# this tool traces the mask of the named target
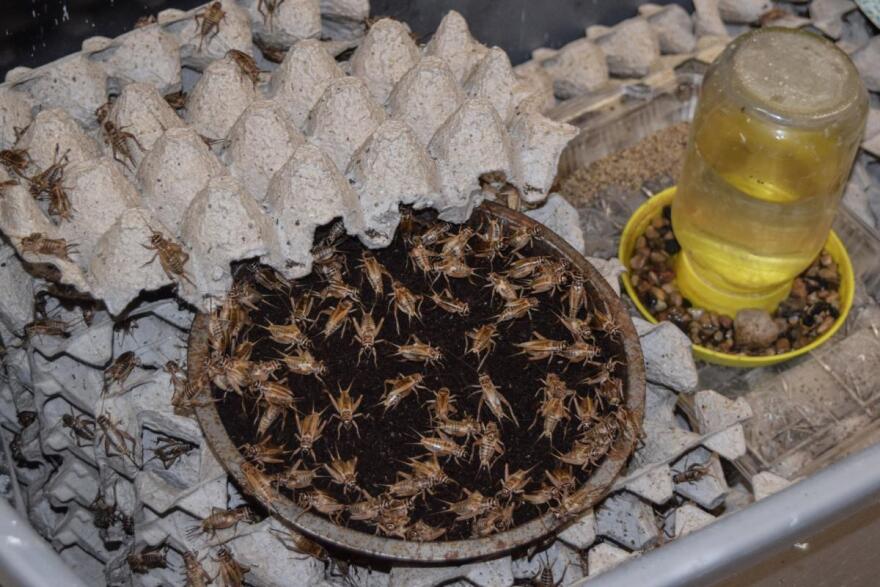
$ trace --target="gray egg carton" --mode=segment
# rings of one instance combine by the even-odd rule
[[[535,110],[503,51],[474,41],[462,16],[450,12],[426,47],[416,46],[406,25],[386,18],[373,24],[347,62],[340,67],[317,36],[321,33],[318,1],[284,2],[273,17],[273,31],[265,30],[252,8],[227,0],[221,4],[226,15],[216,32],[202,38],[192,12],[164,11],[157,22],[113,39],[87,39],[83,51],[36,70],[13,69],[0,89],[4,128],[26,128],[16,146],[27,150],[40,170],[52,164],[57,151],[67,156],[64,184],[74,208],[72,220],[53,223],[21,184],[5,188],[0,229],[26,262],[52,264],[60,273],[59,281],[103,301],[114,316],[144,293],[177,284],[180,297],[202,310],[209,299],[221,297],[231,284],[230,262],[257,257],[292,279],[311,272],[310,250],[315,228],[341,217],[347,230],[371,247],[387,246],[399,221],[398,204],[435,208],[444,219],[461,223],[484,197],[479,178],[492,175],[513,183],[531,205],[543,201],[551,187],[559,154],[577,129],[548,119]],[[253,35],[277,45],[296,41],[282,64],[255,84],[226,53],[228,49],[254,54]],[[188,279],[170,278],[144,247],[154,230],[180,244],[189,256]],[[131,165],[106,142],[94,113],[112,93],[118,93],[107,119],[137,139],[137,147],[130,140]],[[20,250],[20,240],[35,232],[78,244],[69,261]],[[162,96],[192,82],[183,118],[179,117]],[[0,147],[11,147],[13,137],[6,132]],[[210,149],[201,138],[217,141]]]

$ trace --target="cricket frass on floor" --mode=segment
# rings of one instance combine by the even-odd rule
[[[592,396],[600,407],[596,418],[612,418],[617,407],[598,401],[598,386],[582,382],[597,373],[596,365],[572,363],[561,357],[532,361],[515,344],[533,339],[537,333],[549,339],[572,342],[572,336],[560,321],[567,285],[555,292],[532,294],[525,288],[520,295],[534,295],[540,303],[530,316],[499,323],[496,344],[479,369],[479,358],[466,352],[466,332],[496,320],[504,301],[487,286],[486,275],[491,271],[502,272],[508,256],[506,252],[492,260],[466,254],[467,263],[477,271],[471,279],[449,279],[448,287],[454,297],[470,304],[469,315],[454,316],[438,308],[429,298],[433,290],[441,293],[447,284],[445,276],[421,274],[408,260],[408,240],[402,229],[388,248],[371,251],[392,277],[422,297],[420,321],[399,313],[399,333],[389,297],[391,279],[383,277],[384,296],[377,297],[359,265],[364,247],[350,236],[336,243],[336,249],[345,259],[344,282],[358,288],[361,296],[350,317],[360,321],[362,308],[371,312],[377,324],[384,320],[378,336],[376,364],[368,354],[357,360],[361,347],[350,322],[325,340],[322,333],[329,313],[321,313],[336,306],[338,299],[315,300],[310,325],[300,324],[311,341],[310,352],[327,367],[322,379],[288,372],[280,379],[293,391],[300,418],[316,409],[328,423],[312,455],[299,453],[295,417],[291,412],[268,428],[272,442],[288,449],[284,464],[266,465],[266,474],[280,473],[302,458],[308,468],[320,467],[337,456],[347,460],[357,456],[357,487],[377,497],[399,478],[399,472],[408,472],[407,460],[430,456],[419,443],[419,434],[434,436],[429,403],[434,391],[447,386],[457,401],[454,419],[478,415],[478,373],[488,374],[511,406],[519,425],[506,418],[499,423],[485,404],[480,412],[480,422],[498,422],[505,450],[488,471],[481,469],[474,439],[453,438],[468,447],[469,458],[439,457],[440,466],[453,480],[414,500],[410,519],[448,530],[440,540],[471,538],[471,521],[455,522],[455,514],[445,512],[449,503],[464,499],[463,487],[493,497],[499,490],[506,465],[510,471],[531,470],[527,494],[548,483],[544,471],[566,466],[552,455],[569,451],[577,437],[580,423],[573,403],[568,404],[571,417],[558,423],[551,442],[541,436],[543,430],[541,380],[555,372],[580,397]],[[261,295],[257,311],[250,311],[251,324],[242,339],[253,343],[251,362],[279,359],[287,349],[268,338],[265,325],[291,323],[291,298],[297,300],[306,292],[320,293],[329,283],[316,272],[295,281],[284,292],[269,291],[254,280],[254,265],[242,265],[238,267],[236,280],[249,282]],[[255,394],[225,392],[214,386],[219,414],[235,446],[259,442],[257,424],[263,409]],[[424,387],[384,413],[381,401],[386,380],[421,372]],[[359,432],[339,426],[327,394],[349,387],[353,401],[363,395],[357,420]],[[625,377],[624,352],[620,340],[594,327],[598,355],[592,360],[601,365],[617,359],[612,374],[617,380]],[[443,361],[431,366],[394,356],[396,346],[411,342],[411,335],[442,350]],[[313,484],[346,505],[364,498],[355,491],[346,492],[322,469]],[[522,502],[513,513],[514,525],[520,525],[544,513],[550,505],[537,506]],[[556,254],[549,246],[536,239],[518,252],[525,257]],[[340,517],[341,524],[372,534],[377,531],[374,525],[348,519],[347,513]],[[421,213],[413,235],[434,223],[433,214]],[[587,308],[592,310],[598,295],[592,283],[586,282]],[[485,230],[485,217],[480,210],[468,225],[476,231]],[[589,478],[591,469],[572,468],[579,486]],[[280,492],[295,499],[294,492],[281,486]],[[450,234],[456,234],[462,227],[450,226]],[[577,316],[587,318],[583,308]]]

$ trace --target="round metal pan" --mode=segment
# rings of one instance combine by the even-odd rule
[[[320,542],[380,559],[418,563],[463,562],[468,560],[498,556],[562,530],[571,520],[561,520],[549,512],[520,526],[487,537],[453,541],[413,542],[370,534],[337,525],[324,517],[305,511],[290,499],[280,496],[271,503],[263,503],[275,516],[293,528]],[[525,215],[495,203],[485,202],[476,212],[499,219],[507,228],[542,226],[542,234],[538,239],[582,273],[590,295],[604,302],[622,332],[626,367],[624,386],[627,407],[633,415],[631,426],[640,426],[644,415],[645,391],[645,368],[637,333],[622,302],[595,268],[581,255],[556,234]],[[240,467],[245,461],[229,437],[214,402],[203,402],[195,411],[207,441],[218,460],[241,487],[245,486]],[[635,447],[636,434],[622,434],[583,487],[594,496],[587,509],[604,497]],[[193,322],[188,347],[188,374],[190,382],[204,381],[201,374],[208,356],[207,315],[199,314]]]

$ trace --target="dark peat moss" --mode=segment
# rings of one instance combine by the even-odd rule
[[[456,317],[438,308],[429,298],[433,290],[441,293],[448,282],[443,275],[424,276],[408,262],[408,242],[402,229],[389,248],[371,251],[392,276],[421,297],[421,321],[409,321],[401,313],[399,334],[389,302],[391,279],[384,277],[384,296],[377,298],[359,266],[364,246],[349,236],[335,244],[345,263],[344,281],[360,290],[360,303],[356,304],[351,316],[359,321],[363,309],[371,312],[377,323],[383,319],[376,365],[366,356],[358,362],[359,346],[351,323],[325,340],[321,333],[328,315],[320,313],[336,305],[339,299],[316,300],[310,316],[315,320],[305,330],[311,341],[311,351],[328,369],[322,379],[279,371],[278,376],[295,394],[300,415],[322,410],[326,420],[335,412],[326,394],[350,386],[352,397],[363,396],[358,424],[360,434],[337,427],[338,420],[329,422],[315,448],[314,457],[298,454],[297,425],[291,412],[268,429],[273,441],[289,450],[284,465],[267,465],[267,474],[279,474],[301,457],[308,467],[318,467],[338,455],[344,459],[357,457],[358,486],[374,497],[396,481],[408,458],[428,456],[418,442],[418,434],[433,435],[429,406],[434,390],[448,386],[456,399],[456,420],[468,414],[477,417],[479,372],[488,374],[511,405],[520,425],[507,420],[499,423],[505,450],[488,471],[481,471],[473,440],[467,442],[471,458],[457,462],[448,456],[439,459],[444,471],[455,481],[436,488],[431,496],[414,498],[410,520],[448,529],[442,540],[469,538],[472,534],[471,522],[455,522],[455,515],[445,512],[448,503],[464,499],[462,488],[479,491],[486,497],[497,495],[505,471],[530,470],[529,493],[548,483],[544,472],[564,466],[553,454],[568,451],[579,436],[579,421],[573,404],[569,404],[571,417],[557,425],[551,442],[541,436],[541,379],[556,372],[579,397],[593,396],[598,400],[599,386],[582,382],[597,372],[595,365],[571,363],[562,357],[532,361],[514,345],[542,335],[550,339],[572,342],[572,336],[560,321],[567,286],[555,292],[532,294],[525,288],[520,295],[535,295],[541,304],[529,316],[499,324],[495,347],[479,368],[478,358],[465,352],[466,332],[496,320],[504,302],[487,287],[486,275],[491,271],[502,272],[511,256],[505,253],[491,260],[468,253],[465,260],[477,273],[469,279],[449,279],[448,287],[455,297],[469,304],[470,314]],[[268,290],[254,280],[254,266],[241,265],[235,280],[248,282],[263,296],[242,338],[253,342],[252,362],[278,359],[286,350],[266,336],[265,325],[291,323],[292,302],[308,292],[318,294],[328,282],[316,272],[293,282],[282,292]],[[256,424],[265,408],[254,393],[225,393],[215,386],[213,391],[222,421],[236,446],[259,442]],[[414,373],[423,373],[426,389],[410,396],[384,414],[380,401],[386,380]],[[392,356],[398,345],[407,343],[412,335],[443,350],[443,361],[433,367]],[[621,341],[595,327],[593,343],[599,348],[595,363],[619,362],[611,373],[618,380],[626,375]],[[346,493],[323,470],[313,484],[346,505],[359,499],[355,492]],[[517,526],[543,514],[550,505],[535,506],[518,500],[513,519]],[[518,253],[524,257],[556,254],[549,246],[536,239]],[[351,520],[343,513],[341,523],[370,534],[377,531],[373,525]],[[420,233],[435,221],[429,214],[421,214],[411,235]],[[476,231],[485,230],[485,214],[478,210],[468,225]],[[592,284],[586,282],[587,308],[593,308],[598,294]],[[586,482],[592,469],[573,468],[578,483]],[[610,404],[601,402],[598,417],[613,417]],[[484,405],[480,421],[497,421]],[[295,499],[294,492],[281,488],[282,493]],[[578,317],[586,320],[590,314],[582,309]],[[451,235],[462,228],[450,225]],[[477,245],[479,236],[473,236],[470,244]]]

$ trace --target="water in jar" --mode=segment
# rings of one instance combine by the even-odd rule
[[[705,80],[691,132],[686,160],[672,208],[673,227],[683,250],[678,266],[683,293],[701,306],[732,315],[742,307],[763,307],[770,310],[786,296],[792,280],[814,260],[825,243],[860,141],[867,110],[867,98],[858,74],[847,56],[830,43],[811,34],[779,29],[762,29],[736,40],[711,68]]]

